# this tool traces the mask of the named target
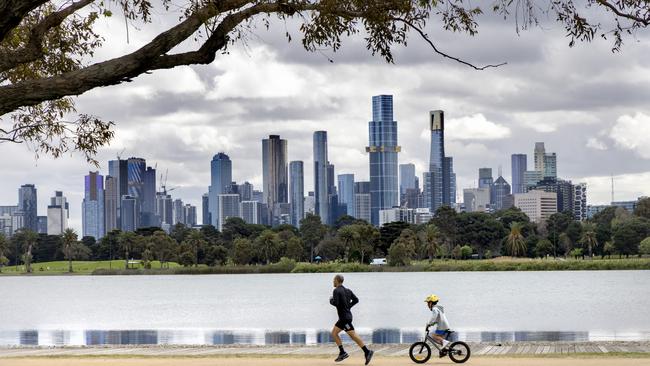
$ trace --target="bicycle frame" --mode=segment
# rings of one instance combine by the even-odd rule
[[[442,345],[438,344],[436,340],[430,334],[430,332],[431,331],[427,330],[425,336],[424,342],[426,343],[426,342],[430,343],[439,351],[443,350],[442,349]],[[443,338],[447,340],[451,332],[448,332]]]

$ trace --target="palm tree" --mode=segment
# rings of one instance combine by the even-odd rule
[[[255,240],[255,246],[261,257],[261,258],[265,260],[266,264],[269,264],[276,255],[279,249],[280,241],[277,233],[267,229],[262,232]]]
[[[428,256],[429,260],[432,260],[434,256],[436,256],[440,249],[442,241],[441,234],[440,230],[433,224],[427,224],[420,232],[419,238],[423,246],[423,250],[424,254]]]
[[[194,260],[194,265],[198,267],[198,253],[199,249],[203,248],[208,244],[203,235],[199,230],[192,230],[192,231],[183,242],[184,244],[188,245],[192,248],[193,252]]]
[[[61,235],[62,246],[64,257],[69,261],[69,267],[68,272],[71,273],[73,272],[72,263],[74,247],[77,243],[78,239],[77,233],[72,229],[68,227]]]
[[[345,250],[345,261],[348,262],[349,257],[350,249],[356,247],[360,239],[360,236],[358,230],[356,230],[355,225],[349,225],[341,228],[337,233],[340,241],[344,244]]]
[[[124,251],[125,255],[125,269],[129,270],[129,258],[132,253],[139,247],[140,243],[140,237],[133,232],[120,232],[118,239],[120,249]]]
[[[162,230],[158,230],[153,233],[149,238],[150,249],[160,263],[160,268],[163,268],[171,259],[173,255],[175,246],[176,246],[176,241],[173,239]]]
[[[583,248],[586,248],[588,253],[589,257],[592,257],[592,252],[593,248],[597,246],[598,242],[596,234],[596,227],[594,223],[583,223],[583,230],[582,235],[580,239],[580,243],[582,244]]]
[[[512,222],[510,226],[510,232],[506,239],[506,249],[509,254],[514,257],[517,257],[521,255],[525,255],[527,249],[526,242],[522,233],[524,225],[520,222]]]
[[[25,264],[26,272],[31,273],[32,272],[31,263],[33,258],[32,251],[38,243],[38,234],[32,230],[24,229],[19,232],[17,240],[22,244],[23,254],[24,252],[22,259]]]

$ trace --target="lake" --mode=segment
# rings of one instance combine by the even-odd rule
[[[250,274],[246,275],[138,276],[68,276],[0,277],[0,345],[183,344],[269,344],[284,343],[311,344],[331,341],[328,332],[336,320],[336,311],[328,302],[332,289],[332,274]],[[409,343],[421,337],[430,313],[423,301],[428,294],[435,293],[440,297],[451,325],[460,339],[475,341],[553,340],[562,341],[617,340],[650,340],[650,271],[564,271],[560,272],[437,272],[415,273],[347,273],[345,283],[361,300],[353,309],[354,324],[363,339],[377,343]]]

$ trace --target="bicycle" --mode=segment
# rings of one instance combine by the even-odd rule
[[[431,348],[428,343],[432,343],[439,352],[439,357],[441,358],[447,356],[455,363],[464,363],[469,359],[471,352],[469,347],[466,343],[459,341],[453,342],[444,350],[435,340],[430,334],[429,329],[427,326],[424,341],[416,342],[412,344],[409,350],[409,355],[412,361],[420,364],[425,363],[431,358]],[[444,337],[447,341],[454,332],[447,330]]]

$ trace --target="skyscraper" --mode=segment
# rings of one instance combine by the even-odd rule
[[[128,194],[136,200],[136,228],[144,227],[147,223],[143,221],[142,209],[144,198],[144,181],[146,169],[146,163],[145,159],[132,157],[127,160],[128,172]]]
[[[96,172],[89,172],[84,181],[84,198],[82,202],[82,218],[83,236],[90,236],[100,240],[105,234],[105,228],[104,185],[103,176]]]
[[[118,182],[116,178],[110,175],[105,178],[104,206],[105,232],[109,232],[113,230],[118,229],[121,225],[118,219],[118,204],[120,200],[118,196]]]
[[[120,199],[121,203],[120,202],[121,207],[120,211],[121,215],[120,219],[121,223],[121,231],[128,231],[132,232],[136,230],[138,223],[137,200],[133,197],[125,193]]]
[[[184,222],[186,226],[191,227],[192,227],[196,226],[197,222],[197,207],[190,204],[185,204],[183,208],[184,208]]]
[[[25,184],[20,187],[19,192],[18,210],[22,215],[22,223],[19,227],[15,226],[13,230],[15,231],[20,228],[25,228],[37,232],[38,228],[37,209],[37,190],[33,184]]]
[[[556,153],[548,153],[544,155],[544,165],[543,178],[545,179],[549,178],[556,179],[557,177],[557,158]]]
[[[534,170],[539,172],[544,173],[544,161],[545,149],[544,142],[536,142],[535,144],[534,155]]]
[[[211,225],[211,221],[209,209],[209,195],[210,194],[206,193],[202,195],[202,225]]]
[[[478,188],[488,188],[488,189],[492,186],[493,182],[492,169],[490,168],[479,168]]]
[[[160,227],[164,230],[168,232],[173,224],[173,202],[172,197],[164,192],[157,192],[156,197],[156,210],[155,214],[159,217],[160,221]]]
[[[304,216],[304,165],[302,161],[291,161],[289,166],[290,176],[290,200],[291,198],[290,207],[290,223],[298,228]]]
[[[48,205],[47,218],[48,226],[47,235],[60,235],[68,228],[69,210],[69,206],[66,198],[61,191],[55,191],[55,196],[51,198],[50,205]]]
[[[429,111],[429,128],[431,132],[431,140],[429,170],[423,174],[423,191],[422,198],[424,207],[429,209],[431,213],[435,213],[438,208],[443,205],[447,205],[452,206],[456,201],[456,176],[453,170],[453,158],[445,156],[444,147],[444,111],[441,110]]]
[[[240,211],[241,217],[246,223],[251,224],[260,224],[262,221],[262,210],[263,204],[257,201],[241,201],[240,204]]]
[[[238,192],[240,196],[240,200],[243,201],[248,201],[252,200],[253,194],[253,185],[247,181],[242,184],[238,185]]]
[[[173,224],[175,225],[179,223],[184,224],[186,224],[185,219],[185,213],[184,204],[182,200],[180,199],[175,199],[173,202]]]
[[[287,140],[281,139],[279,135],[270,135],[269,138],[262,141],[263,177],[263,201],[268,207],[271,224],[277,224],[277,217],[273,217],[273,213],[279,212],[276,206],[281,203],[288,203],[288,169],[287,146]]]
[[[346,210],[345,214],[350,216],[355,217],[355,210],[354,199],[355,195],[354,190],[354,174],[339,174],[338,177],[338,198],[339,204],[342,204],[346,206]]]
[[[141,216],[142,226],[144,227],[159,226],[158,218],[155,215],[156,178],[156,169],[147,166],[143,176],[143,192],[141,212]]]
[[[219,227],[218,220],[219,215],[218,212],[218,195],[227,193],[232,180],[232,162],[229,157],[229,156],[222,152],[221,152],[213,156],[211,163],[211,183],[209,187],[209,209],[211,224],[216,227]]]
[[[512,173],[511,177],[512,183],[512,188],[513,194],[519,193],[523,193],[527,190],[525,188],[524,173],[527,169],[527,154],[511,154],[511,169]]]
[[[511,192],[511,187],[505,179],[500,175],[497,179],[493,184],[491,188],[491,196],[490,201],[493,206],[494,210],[500,210],[505,208],[504,201]]]
[[[586,183],[579,183],[574,186],[574,202],[573,206],[574,218],[576,220],[583,221],[587,219],[587,187]]]
[[[453,170],[453,158],[445,155],[443,162],[443,204],[452,207],[456,202],[456,175]]]
[[[122,196],[128,195],[128,164],[127,160],[122,160],[118,158],[118,160],[113,160],[109,161],[109,175],[115,179],[115,194],[110,197],[115,200],[111,203],[107,203],[106,207],[115,207],[116,211],[115,215],[116,219],[117,228],[121,228],[121,206]],[[106,213],[107,217],[111,217],[112,213],[110,211]],[[108,182],[106,185],[108,190]]]
[[[411,163],[407,164],[400,164],[399,166],[400,182],[399,180],[400,190],[400,195],[404,195],[407,189],[411,189],[415,188],[416,184],[415,185],[416,178],[415,169],[415,165]]]
[[[397,123],[393,118],[393,95],[379,95],[372,97],[372,119],[369,123],[369,145],[365,148],[369,155],[370,188],[371,200],[371,221],[373,225],[379,225],[379,210],[393,207],[399,205],[398,176],[398,154],[401,150],[398,141]]]
[[[314,169],[314,182],[315,204],[315,212],[321,219],[324,224],[328,224],[329,216],[329,202],[328,197],[329,193],[328,180],[328,160],[327,137],[327,131],[315,131],[313,135],[313,147]]]
[[[218,205],[219,209],[218,216],[219,214],[218,220],[219,226],[216,228],[220,231],[223,231],[223,226],[228,218],[233,217],[240,217],[240,203],[238,194],[219,194],[218,197]]]

